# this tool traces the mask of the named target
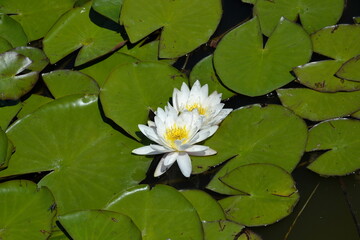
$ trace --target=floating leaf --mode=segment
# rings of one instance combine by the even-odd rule
[[[113,196],[114,192],[121,191],[131,186],[137,185],[144,177],[149,165],[149,159],[129,154],[131,150],[137,148],[140,144],[126,137],[104,122],[100,114],[97,97],[89,95],[83,97],[76,95],[72,95],[54,101],[45,105],[34,112],[19,120],[8,129],[7,134],[17,148],[11,159],[8,168],[0,172],[0,176],[3,177],[36,172],[52,171],[39,181],[39,185],[49,187],[54,194],[60,214],[73,210],[92,209],[99,209]]]
[[[360,66],[360,55],[358,55],[346,62],[344,64],[339,70],[336,74],[339,77],[347,80],[360,81],[360,70],[359,72]]]
[[[51,98],[35,94],[32,94],[30,97],[23,102],[23,107],[20,111],[17,116],[18,118],[22,118],[27,115],[33,112],[39,108],[41,106],[49,102],[53,101],[53,99]]]
[[[245,232],[239,236],[240,237],[236,240],[262,240],[262,238],[258,235],[251,231],[247,230],[245,230]]]
[[[239,234],[244,227],[244,226],[241,225],[231,221],[225,220],[221,220],[219,221],[207,222],[203,222],[204,233],[205,237],[204,239],[209,240],[230,239],[236,239],[235,237]]]
[[[41,71],[48,65],[49,61],[49,60],[45,54],[42,50],[34,47],[30,47],[24,46],[23,47],[19,47],[12,50],[13,51],[25,56],[29,58],[32,62],[31,64],[27,69],[34,71]]]
[[[0,100],[5,100],[9,99],[11,100],[15,100],[19,98],[25,94],[30,91],[35,84],[38,78],[38,72],[32,72],[21,74],[21,72],[27,68],[31,64],[31,60],[29,58],[15,52],[6,52],[0,55]]]
[[[0,38],[0,53],[2,53],[9,50],[13,48],[11,44],[5,39],[1,37]]]
[[[222,86],[217,77],[213,66],[213,55],[208,55],[210,56],[205,57],[194,66],[190,74],[190,82],[193,83],[197,80],[200,80],[201,84],[208,84],[209,86],[209,92],[218,91],[216,92],[222,93],[222,98],[226,99],[234,95],[234,93],[230,91],[226,88]]]
[[[125,43],[121,36],[118,32],[113,31],[106,28],[107,26],[105,22],[97,23],[104,26],[99,26],[92,22],[89,16],[91,1],[82,6],[75,8],[63,15],[51,29],[45,37],[43,41],[45,54],[49,57],[51,63],[54,63],[76,50],[80,48],[80,50],[75,61],[75,66],[80,65],[103,55],[121,46]]]
[[[141,63],[126,64],[118,66],[111,74],[102,88],[100,94],[101,102],[106,116],[111,119],[134,137],[138,137],[136,132],[139,132],[138,124],[145,124],[148,119],[149,109],[156,110],[157,107],[164,107],[168,102],[174,87],[179,87],[183,81],[186,82],[187,80],[185,76],[177,70],[169,65],[158,62],[139,62]],[[149,91],[149,85],[151,82],[151,91]]]
[[[133,43],[138,41],[155,31],[162,28],[159,51],[159,58],[174,58],[179,57],[193,50],[207,41],[214,32],[221,18],[222,11],[220,0],[210,0],[206,1],[198,0],[194,0],[190,2],[182,0],[178,1],[159,0],[153,1],[149,4],[147,0],[128,0],[123,3],[120,19],[120,22],[125,28],[131,42]]]
[[[24,46],[27,44],[28,40],[26,35],[21,25],[16,21],[10,17],[5,14],[0,14],[0,36],[8,41],[12,46],[13,47]],[[4,1],[0,1],[0,5],[2,5],[1,3]],[[2,11],[0,8],[0,12]]]
[[[294,72],[296,75],[299,82],[304,85],[315,90],[326,92],[351,91],[360,90],[360,82],[349,81],[336,77],[335,74],[339,69],[343,63],[342,61],[332,60],[325,60],[327,61],[312,62],[295,68]]]
[[[1,127],[0,130],[0,170],[5,163],[7,159],[8,141],[8,139],[6,135],[3,131]]]
[[[71,9],[75,1],[76,0],[63,0],[59,1],[39,0],[34,1],[22,0],[0,0],[0,7],[1,5],[0,13],[11,14],[11,17],[21,24],[25,32],[28,37],[28,41],[31,41],[39,39],[43,37],[62,14]]]
[[[157,185],[150,189],[150,187],[146,185],[141,185],[129,189],[117,195],[106,207],[106,209],[122,213],[130,217],[141,231],[143,240],[168,239],[186,240],[190,239],[197,240],[203,239],[203,231],[201,223],[196,211],[192,205],[187,201],[185,197],[174,188],[164,185]]]
[[[292,21],[296,21],[298,16],[304,28],[308,33],[311,33],[322,28],[336,23],[341,17],[344,7],[344,0],[294,0],[296,1],[279,0],[273,1],[265,0],[249,1],[243,1],[255,4],[254,5],[254,14],[259,17],[262,31],[268,37],[275,29],[277,23],[282,16]]]
[[[253,105],[233,111],[224,121],[215,135],[204,143],[217,151],[216,155],[209,157],[193,157],[193,172],[201,172],[230,158],[236,156],[225,165],[213,178],[207,187],[214,191],[225,194],[237,194],[238,192],[224,185],[219,179],[237,167],[251,163],[269,163],[277,165],[289,172],[293,170],[299,161],[305,148],[307,133],[307,128],[304,121],[282,106],[276,105],[269,105],[265,107],[258,105]]]
[[[284,106],[290,109],[296,114],[304,118],[308,119],[312,121],[320,121],[332,118],[345,116],[350,114],[360,109],[360,91],[348,92],[327,93],[323,93],[308,89],[300,88],[292,89],[280,89],[276,91],[281,101]]]
[[[260,27],[257,18],[253,19],[241,25],[230,32],[220,41],[214,53],[214,63],[215,69],[221,80],[226,86],[239,93],[250,96],[259,96],[270,92],[292,81],[294,78],[290,73],[293,67],[306,63],[311,58],[311,42],[309,37],[305,31],[298,25],[283,18],[280,21],[276,29],[267,41],[265,48],[263,48],[263,38],[260,31]]]
[[[51,233],[51,224],[52,220],[55,215],[55,212],[53,208],[55,205],[54,199],[50,191],[45,187],[38,188],[36,184],[27,180],[15,180],[6,182],[0,184],[0,234],[1,239],[15,240],[24,239],[48,239]]]
[[[141,233],[137,227],[134,224],[130,218],[125,215],[118,213],[109,211],[101,210],[86,210],[84,211],[80,211],[74,212],[60,216],[58,218],[61,224],[73,239],[80,239],[87,240],[94,239],[119,240],[117,239],[141,240]]]
[[[352,114],[350,115],[355,118],[360,119],[360,110],[356,112]]]
[[[117,23],[119,19],[120,15],[120,11],[122,4],[123,0],[93,0],[92,7],[94,10],[112,20]]]
[[[16,115],[20,110],[22,107],[22,105],[20,104],[15,104],[17,105],[6,106],[0,107],[0,127],[5,130],[8,126],[9,124]]]
[[[233,170],[223,177],[221,177],[221,181],[225,184],[246,194],[227,197],[219,201],[225,212],[228,219],[238,222],[247,226],[256,226],[274,223],[290,214],[299,199],[299,195],[294,182],[290,174],[278,167],[270,164],[251,164],[239,167]]]
[[[45,83],[49,89],[51,93],[55,98],[59,98],[65,96],[75,94],[99,94],[99,87],[95,80],[87,75],[77,71],[67,70],[57,70],[49,73],[46,73],[42,75]]]
[[[322,175],[345,175],[353,172],[360,168],[360,137],[359,139],[360,131],[360,120],[339,119],[333,120],[322,122],[310,129],[306,151],[328,150],[321,155],[313,162],[308,167],[309,169]]]
[[[353,17],[354,23],[359,24],[360,22],[360,17]]]

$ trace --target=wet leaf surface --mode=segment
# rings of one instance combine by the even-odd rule
[[[49,60],[45,54],[41,49],[33,47],[21,46],[23,47],[18,47],[12,50],[13,51],[18,53],[27,57],[32,61],[31,65],[26,68],[32,71],[41,71],[49,64]]]

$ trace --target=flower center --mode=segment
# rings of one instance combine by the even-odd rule
[[[205,107],[204,109],[200,104],[197,103],[195,103],[191,105],[187,105],[186,108],[188,111],[192,111],[193,109],[197,109],[200,115],[205,115],[206,111]]]
[[[173,125],[171,128],[167,128],[166,131],[165,136],[166,140],[173,142],[176,140],[188,139],[188,131],[186,128],[186,126],[180,127],[176,126],[178,125]]]

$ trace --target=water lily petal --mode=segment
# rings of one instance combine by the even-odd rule
[[[216,125],[220,124],[223,119],[225,118],[231,113],[232,109],[226,108],[227,109],[222,109],[217,115],[216,117],[211,120],[208,124],[209,125]]]
[[[154,128],[149,127],[145,125],[139,124],[138,127],[143,134],[148,138],[153,141],[159,144],[160,144],[159,138]]]
[[[190,158],[188,154],[184,152],[180,152],[178,156],[177,161],[179,167],[182,173],[185,177],[190,177],[192,169],[191,159]]]
[[[171,166],[172,165],[165,166],[164,164],[164,160],[166,156],[165,154],[158,164],[156,168],[154,173],[154,177],[157,177],[165,173]]]
[[[190,153],[199,152],[205,151],[210,148],[208,146],[200,145],[192,145],[190,146],[186,149],[186,152],[190,154]]]
[[[163,153],[163,152],[155,150],[150,146],[142,146],[144,147],[137,148],[132,151],[132,153],[139,155],[155,155]]]
[[[163,157],[164,159],[164,165],[167,166],[171,166],[176,160],[179,154],[178,152],[171,152],[167,154]]]
[[[169,148],[166,146],[160,145],[150,144],[149,146],[155,151],[159,152],[160,153],[167,153],[173,151],[173,149]]]
[[[207,156],[214,155],[218,152],[210,148],[206,149],[208,150],[196,152],[192,152],[190,153],[189,151],[189,155],[194,156]]]
[[[197,138],[195,138],[195,137],[188,142],[188,144],[195,144],[204,140],[208,138],[214,134],[217,131],[218,127],[219,126],[215,125],[199,131],[197,134]]]

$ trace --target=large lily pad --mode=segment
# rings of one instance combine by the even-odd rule
[[[5,14],[0,14],[0,36],[8,41],[12,46],[13,47],[24,46],[27,44],[28,40],[26,35],[21,25],[15,20]],[[1,6],[1,2],[0,0],[0,4]]]
[[[223,183],[245,194],[227,197],[219,201],[225,212],[228,219],[238,222],[247,226],[256,226],[274,223],[283,218],[291,213],[293,208],[300,198],[291,175],[282,169],[276,166],[268,164],[251,164],[239,167],[233,170],[220,179]]]
[[[293,111],[298,115],[304,118],[314,121],[320,121],[332,118],[345,116],[350,114],[360,109],[360,91],[348,92],[327,93],[323,93],[308,89],[299,88],[295,89],[280,89],[276,91],[283,105]]]
[[[348,80],[356,81],[360,81],[360,70],[359,72],[360,66],[360,55],[358,55],[356,56],[343,64],[343,65],[338,71],[336,74],[338,77]]]
[[[226,194],[237,194],[238,192],[224,185],[219,179],[225,175],[230,171],[240,166],[251,163],[269,163],[277,165],[289,172],[293,170],[299,161],[305,148],[307,133],[307,128],[304,121],[282,106],[276,105],[269,105],[265,107],[258,105],[253,105],[233,111],[224,121],[215,135],[204,143],[217,151],[216,155],[209,157],[193,157],[193,172],[197,173],[208,169],[212,166],[216,165],[232,157],[237,156],[228,162],[213,178],[207,187],[214,191]]]
[[[14,51],[29,58],[32,62],[31,65],[26,68],[33,71],[41,71],[48,65],[49,61],[49,60],[45,54],[41,49],[33,47],[21,46],[23,47],[18,47],[12,50]]]
[[[262,0],[252,1],[251,1],[254,5],[254,14],[259,17],[261,28],[264,34],[268,36],[274,31],[277,23],[282,16],[294,22],[299,17],[304,29],[309,33],[311,33],[322,28],[336,23],[340,18],[342,14],[344,6],[344,0],[294,0],[290,1],[286,0],[275,0],[277,1]],[[248,0],[243,2],[249,2]]]
[[[2,183],[0,185],[0,235],[1,239],[15,240],[24,239],[48,239],[51,233],[51,224],[56,212],[53,208],[55,205],[54,199],[50,191],[45,187],[38,188],[36,184],[30,181],[24,180],[15,180]]]
[[[220,20],[222,12],[221,4],[221,0],[209,0],[205,1],[199,0],[194,0],[190,2],[182,0],[178,1],[159,0],[153,1],[149,4],[147,0],[128,0],[123,2],[120,19],[120,23],[125,26],[126,31],[132,43],[139,41],[156,30],[162,28],[159,51],[159,57],[164,58],[175,58],[183,55],[193,50],[207,41],[214,32]]]
[[[35,94],[32,94],[30,97],[23,102],[23,106],[19,113],[17,115],[18,118],[21,118],[37,110],[38,108],[47,103],[53,101],[53,99],[51,98]]]
[[[23,106],[19,103],[14,105],[8,106],[4,106],[0,107],[0,127],[5,131],[9,124],[16,115],[20,110],[22,107]]]
[[[310,61],[311,53],[311,42],[307,33],[298,25],[282,18],[274,31],[268,40],[264,49],[263,44],[263,39],[257,17],[241,25],[230,32],[220,41],[214,53],[214,63],[215,69],[221,80],[227,87],[239,93],[250,96],[259,96],[270,92],[288,83],[294,79],[290,72],[292,68]]]
[[[11,51],[0,54],[0,100],[16,100],[25,94],[30,91],[35,84],[38,78],[38,72],[32,72],[21,74],[23,70],[24,70],[31,64],[31,60],[23,55]]]
[[[326,121],[314,126],[309,132],[309,136],[306,151],[328,150],[321,155],[313,162],[308,167],[309,169],[322,175],[345,175],[351,173],[360,168],[360,137],[359,139],[360,131],[360,120],[338,119],[336,120]]]
[[[101,101],[105,114],[126,131],[133,136],[138,137],[135,132],[139,132],[138,124],[145,124],[148,119],[149,109],[156,110],[157,107],[164,107],[168,102],[174,87],[179,88],[182,82],[188,81],[185,76],[177,70],[169,65],[158,62],[139,62],[141,63],[126,64],[118,66],[111,74],[102,88],[100,94]],[[149,91],[149,84],[151,84],[151,91]]]
[[[93,0],[92,7],[94,10],[112,20],[117,23],[119,19],[120,15],[120,11],[122,4],[123,0]]]
[[[65,96],[75,94],[99,94],[99,87],[96,81],[87,75],[82,73],[78,71],[66,70],[57,70],[49,73],[46,73],[42,75],[45,83],[49,89],[51,93],[55,98],[59,98]]]
[[[92,209],[100,208],[117,192],[134,185],[144,178],[149,164],[148,158],[131,155],[131,150],[141,145],[126,137],[104,122],[100,114],[97,97],[89,95],[83,97],[76,95],[72,95],[54,101],[45,105],[33,113],[26,116],[15,123],[7,130],[7,134],[17,148],[11,159],[8,168],[0,172],[0,177],[4,177],[36,172],[52,171],[41,180],[38,185],[49,187],[54,194],[60,214],[73,210]]]
[[[0,0],[0,5],[1,7],[0,12],[2,13],[11,14],[11,17],[20,23],[29,39],[27,40],[31,41],[42,38],[48,31],[61,15],[73,7],[75,0],[63,0],[59,1],[39,0],[34,1],[22,0]]]
[[[164,185],[157,185],[150,189],[150,187],[145,185],[141,185],[129,189],[117,195],[106,207],[106,209],[122,213],[130,217],[141,231],[143,240],[172,239],[183,240],[194,239],[192,240],[203,239],[203,232],[201,223],[196,211],[189,201],[187,201],[185,197],[174,188]]]
[[[128,216],[118,213],[109,211],[101,210],[86,210],[84,211],[80,211],[74,212],[60,216],[58,218],[61,224],[73,239],[91,240],[95,239],[112,240],[126,239],[127,240],[141,240],[141,234],[140,230],[136,227],[132,221]]]
[[[213,66],[213,55],[209,55],[198,62],[193,68],[190,74],[190,82],[193,83],[197,80],[199,80],[200,81],[202,85],[207,84],[209,85],[209,92],[218,91],[216,92],[222,93],[222,99],[226,99],[234,95],[234,93],[230,91],[221,84],[215,72],[215,70]]]
[[[44,50],[51,63],[54,63],[76,50],[80,48],[80,50],[75,61],[75,66],[80,65],[103,55],[122,46],[125,42],[119,32],[113,31],[106,28],[111,26],[103,26],[101,27],[91,21],[89,14],[91,6],[91,2],[89,2],[84,5],[73,9],[62,16],[51,29],[45,37],[43,41],[44,46]]]

